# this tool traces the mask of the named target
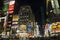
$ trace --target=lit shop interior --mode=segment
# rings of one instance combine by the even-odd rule
[[[29,0],[1,0],[0,3],[0,39],[3,40],[50,40],[55,37],[56,38],[58,37],[58,39],[56,40],[59,40],[60,40],[59,38],[60,38],[59,35],[60,37],[60,0],[33,0],[35,1]],[[53,39],[54,40],[55,40],[57,39]]]

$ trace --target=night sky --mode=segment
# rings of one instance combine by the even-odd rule
[[[3,5],[3,0],[0,0],[0,11],[2,9]]]

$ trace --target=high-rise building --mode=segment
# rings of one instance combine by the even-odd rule
[[[24,6],[20,7],[19,14],[20,18],[19,16],[20,20],[19,19],[20,23],[21,25],[21,23],[26,24],[29,20],[33,21],[34,19],[34,15],[32,13],[31,7],[27,5],[28,6]]]
[[[35,22],[34,16],[31,9],[31,7],[29,5],[21,6],[18,14],[19,14],[19,25],[20,25],[20,31],[29,33],[30,36],[31,36],[31,34],[33,34],[32,32],[33,32],[33,29],[34,29],[34,22]],[[21,29],[23,29],[21,30]],[[22,30],[23,30],[23,31]]]
[[[60,5],[59,0],[49,0],[47,3],[47,9],[46,7],[47,11],[47,22],[52,23],[52,22],[56,22],[60,21],[60,16],[59,18],[60,13],[59,9],[60,11]],[[52,17],[52,18],[51,19],[51,17]]]

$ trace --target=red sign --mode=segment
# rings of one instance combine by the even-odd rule
[[[14,7],[15,1],[10,1],[9,4],[8,12],[9,14],[13,14],[14,10]]]
[[[13,5],[9,5],[9,10],[8,8],[9,11],[14,10],[14,3]]]

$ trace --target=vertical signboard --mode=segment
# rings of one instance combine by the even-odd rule
[[[9,3],[8,13],[11,14],[13,14],[14,10],[15,0],[10,0]]]

